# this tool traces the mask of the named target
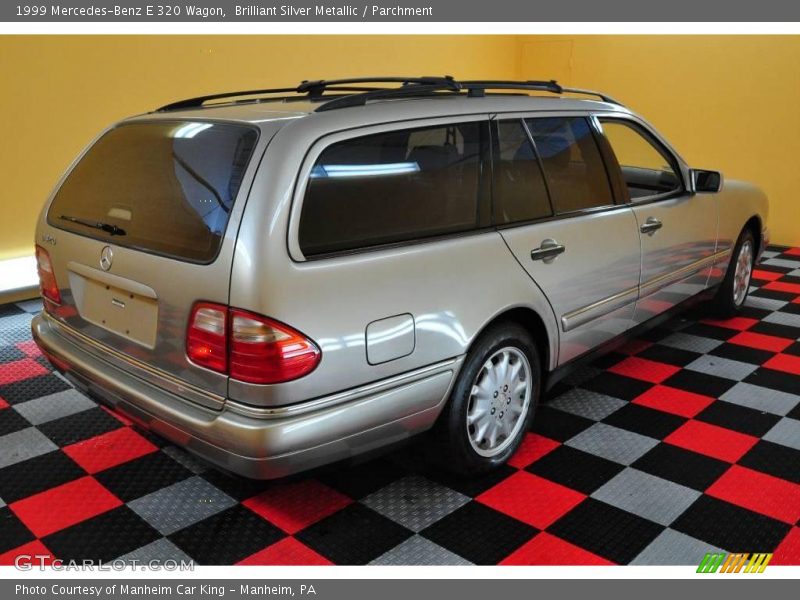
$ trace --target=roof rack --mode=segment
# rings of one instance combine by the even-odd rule
[[[489,90],[541,91],[560,95],[567,93],[595,96],[606,102],[622,106],[620,102],[607,95],[591,90],[563,87],[555,81],[473,80],[457,81],[451,76],[425,76],[421,77],[370,77],[327,80],[305,80],[296,87],[240,91],[208,95],[177,101],[158,108],[159,112],[201,107],[209,101],[251,96],[264,96],[283,95],[269,100],[295,100],[324,101],[315,111],[322,112],[346,107],[361,106],[372,100],[395,98],[466,94],[467,97],[484,97]],[[397,87],[379,87],[383,84],[401,84]],[[246,101],[259,103],[262,99],[257,98]],[[326,95],[328,91],[336,94]]]
[[[324,99],[324,92],[346,92],[354,94],[401,89],[405,86],[429,86],[438,85],[455,89],[454,80],[451,76],[437,77],[424,76],[422,77],[370,77],[327,80],[304,80],[297,87],[276,88],[236,91],[194,97],[173,102],[158,108],[155,112],[163,112],[201,107],[209,101],[251,96],[289,95],[288,99],[307,100],[319,100]],[[389,88],[369,86],[363,84],[387,84],[390,83],[400,83],[402,88]],[[293,97],[292,94],[301,94],[305,97]],[[287,99],[287,98],[270,98],[274,99]],[[260,101],[258,98],[250,101]]]

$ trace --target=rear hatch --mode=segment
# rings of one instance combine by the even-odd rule
[[[61,304],[45,303],[49,312],[75,330],[82,342],[97,352],[104,353],[158,384],[170,383],[173,390],[210,408],[219,408],[227,392],[227,376],[190,363],[185,352],[186,329],[193,304],[199,300],[227,304],[232,257],[239,220],[257,161],[253,159],[260,132],[247,124],[177,120],[128,121],[109,130],[81,157],[54,194],[37,242],[48,252],[61,296]]]

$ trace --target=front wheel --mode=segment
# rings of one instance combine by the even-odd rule
[[[755,252],[755,242],[753,234],[749,229],[744,229],[740,235],[734,250],[728,270],[724,279],[712,301],[711,307],[715,316],[722,318],[732,317],[739,313],[743,306],[747,297],[754,266]]]
[[[481,473],[502,465],[515,452],[529,428],[541,393],[541,367],[537,349],[528,332],[518,325],[511,323],[497,326],[481,335],[468,354],[445,409],[433,433],[443,465],[448,469],[463,474]]]

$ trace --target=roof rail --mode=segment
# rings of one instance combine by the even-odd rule
[[[368,101],[393,98],[433,96],[444,93],[455,94],[466,92],[467,97],[483,97],[491,90],[541,91],[560,95],[567,93],[595,96],[606,102],[622,106],[620,102],[609,96],[592,90],[562,87],[554,80],[546,81],[532,80],[524,81],[502,80],[471,80],[459,81],[450,76],[424,76],[420,77],[370,77],[324,80],[305,80],[293,88],[277,88],[229,92],[202,96],[177,101],[158,108],[159,112],[201,107],[208,101],[250,96],[268,96],[279,94],[284,96],[272,100],[294,100],[325,101],[315,111],[321,112],[348,107],[365,105]],[[397,87],[379,87],[383,84],[401,84]],[[325,92],[338,92],[328,96]]]
[[[451,76],[438,77],[424,76],[422,77],[374,77],[352,78],[329,80],[305,80],[295,87],[263,89],[236,91],[200,96],[176,101],[158,108],[155,112],[163,112],[201,107],[207,102],[215,100],[229,99],[248,96],[265,96],[277,94],[289,95],[296,94],[306,95],[296,99],[317,100],[323,99],[324,92],[330,91],[339,92],[363,93],[398,89],[367,86],[362,84],[377,84],[398,83],[402,86],[411,85],[447,85],[453,88],[454,80]]]

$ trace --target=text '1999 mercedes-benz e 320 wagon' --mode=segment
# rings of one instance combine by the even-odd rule
[[[502,464],[519,446],[544,391],[577,364],[692,299],[708,297],[719,315],[734,315],[746,300],[752,269],[768,239],[766,197],[753,185],[723,180],[719,172],[692,169],[648,123],[609,97],[548,82],[458,81],[448,76],[307,81],[295,88],[230,93],[184,100],[120,122],[103,132],[70,167],[43,208],[36,232],[38,265],[45,310],[32,323],[34,337],[46,356],[77,388],[224,469],[255,478],[274,478],[369,451],[429,430],[435,457],[459,473],[477,473]]]

